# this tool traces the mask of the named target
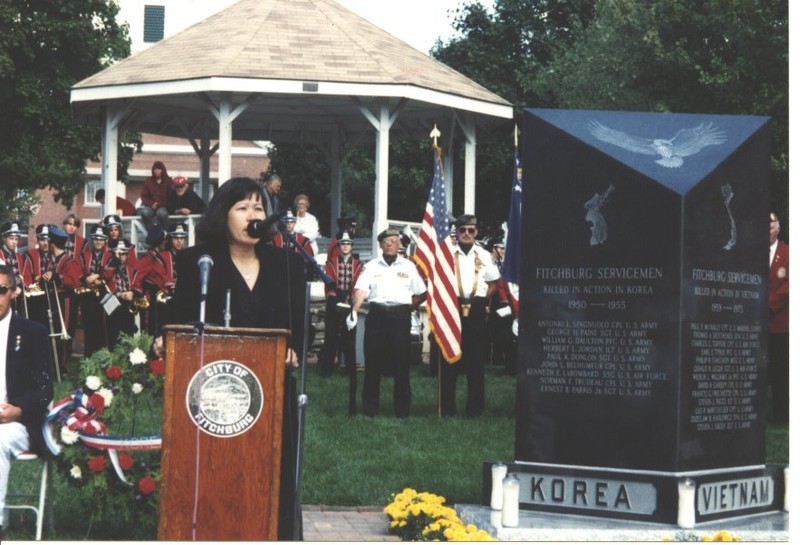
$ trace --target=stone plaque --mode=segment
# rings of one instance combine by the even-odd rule
[[[523,136],[523,224],[521,262],[521,309],[516,446],[516,461],[663,472],[681,472],[761,465],[765,462],[766,310],[768,269],[769,137],[768,119],[763,117],[554,110],[528,110],[525,114]]]

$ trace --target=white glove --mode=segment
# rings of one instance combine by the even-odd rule
[[[519,334],[519,328],[518,319],[515,318],[513,322],[512,323],[512,332],[514,336],[518,336]]]
[[[351,312],[347,317],[345,320],[345,323],[348,330],[349,331],[353,330],[356,326],[358,321],[355,313]]]

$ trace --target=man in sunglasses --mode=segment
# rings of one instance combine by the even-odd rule
[[[50,373],[50,364],[53,360],[47,331],[42,325],[13,314],[12,306],[17,294],[17,278],[9,265],[0,265],[0,540],[3,536],[4,512],[11,460],[24,451],[33,450],[42,455],[44,451],[42,428],[48,405],[53,396],[53,385]]]
[[[500,277],[499,271],[488,251],[478,246],[475,242],[478,233],[476,216],[469,214],[464,214],[455,221],[456,235],[456,244],[454,248],[454,261],[457,293],[461,311],[462,343],[462,358],[453,364],[443,364],[441,374],[442,407],[440,412],[444,416],[456,416],[455,393],[458,374],[462,373],[466,376],[467,388],[466,414],[469,419],[480,416],[484,409],[484,374],[483,361],[486,355],[488,303],[497,289],[497,281]]]

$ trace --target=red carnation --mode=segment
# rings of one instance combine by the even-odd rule
[[[151,494],[156,488],[156,482],[151,476],[146,476],[139,480],[139,489],[142,494],[147,495]]]
[[[97,415],[99,415],[103,412],[105,405],[105,400],[102,395],[97,393],[93,393],[89,398],[88,407],[93,407],[95,410]]]
[[[122,370],[117,366],[112,366],[107,369],[105,373],[108,378],[112,380],[118,380],[122,375]]]
[[[163,359],[159,359],[150,361],[149,366],[151,373],[155,376],[162,376],[165,372],[165,363]]]
[[[118,458],[120,467],[124,470],[129,470],[133,465],[133,460],[131,456],[126,453],[119,453]]]
[[[90,471],[94,473],[98,473],[104,471],[106,463],[104,456],[95,456],[90,458],[88,462],[88,467]]]

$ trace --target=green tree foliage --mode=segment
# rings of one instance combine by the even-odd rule
[[[438,43],[433,52],[434,57],[452,67],[511,102],[518,108],[542,105],[543,98],[537,95],[530,81],[557,56],[570,47],[579,33],[591,19],[594,11],[594,0],[496,0],[493,13],[488,11],[483,5],[470,0],[461,5],[456,13],[453,25],[460,35],[446,44]]]
[[[788,217],[788,2],[784,0],[577,0],[496,0],[494,12],[488,12],[480,5],[468,3],[457,14],[454,26],[461,36],[434,49],[434,56],[512,102],[520,113],[522,107],[538,107],[767,115],[772,116],[773,146],[773,206],[783,218]],[[501,201],[507,206],[510,188],[511,146],[506,133],[479,139],[478,212]],[[501,184],[487,187],[485,182],[500,179]]]
[[[646,2],[639,0],[617,0],[598,3],[596,17],[572,46],[550,64],[532,84],[539,93],[554,96],[559,107],[599,109],[759,115],[771,115],[773,136],[773,206],[785,218],[788,212],[788,3],[784,0],[661,0]]]
[[[590,22],[594,12],[594,0],[497,0],[494,11],[487,11],[482,4],[468,1],[461,5],[455,14],[454,26],[459,35],[446,44],[439,42],[432,52],[434,57],[464,74],[512,103],[519,118],[524,107],[557,106],[556,98],[542,92],[532,83],[538,73],[571,46],[582,29]],[[507,218],[513,170],[513,122],[501,126],[494,131],[478,133],[477,165],[476,212],[479,220],[491,226],[500,224]],[[455,179],[463,179],[463,161],[454,161]],[[456,185],[454,203],[464,202],[460,187]],[[459,215],[460,211],[457,207],[453,214]]]
[[[0,202],[12,202],[20,194],[31,195],[38,189],[50,187],[56,190],[56,199],[69,205],[85,181],[85,164],[88,159],[96,159],[100,150],[100,129],[76,124],[72,118],[69,91],[74,84],[110,65],[113,61],[128,56],[130,51],[127,29],[114,21],[119,9],[114,0],[71,0],[67,2],[47,0],[3,0],[0,4],[0,101]],[[120,155],[123,159],[132,157],[132,151],[126,147]]]

